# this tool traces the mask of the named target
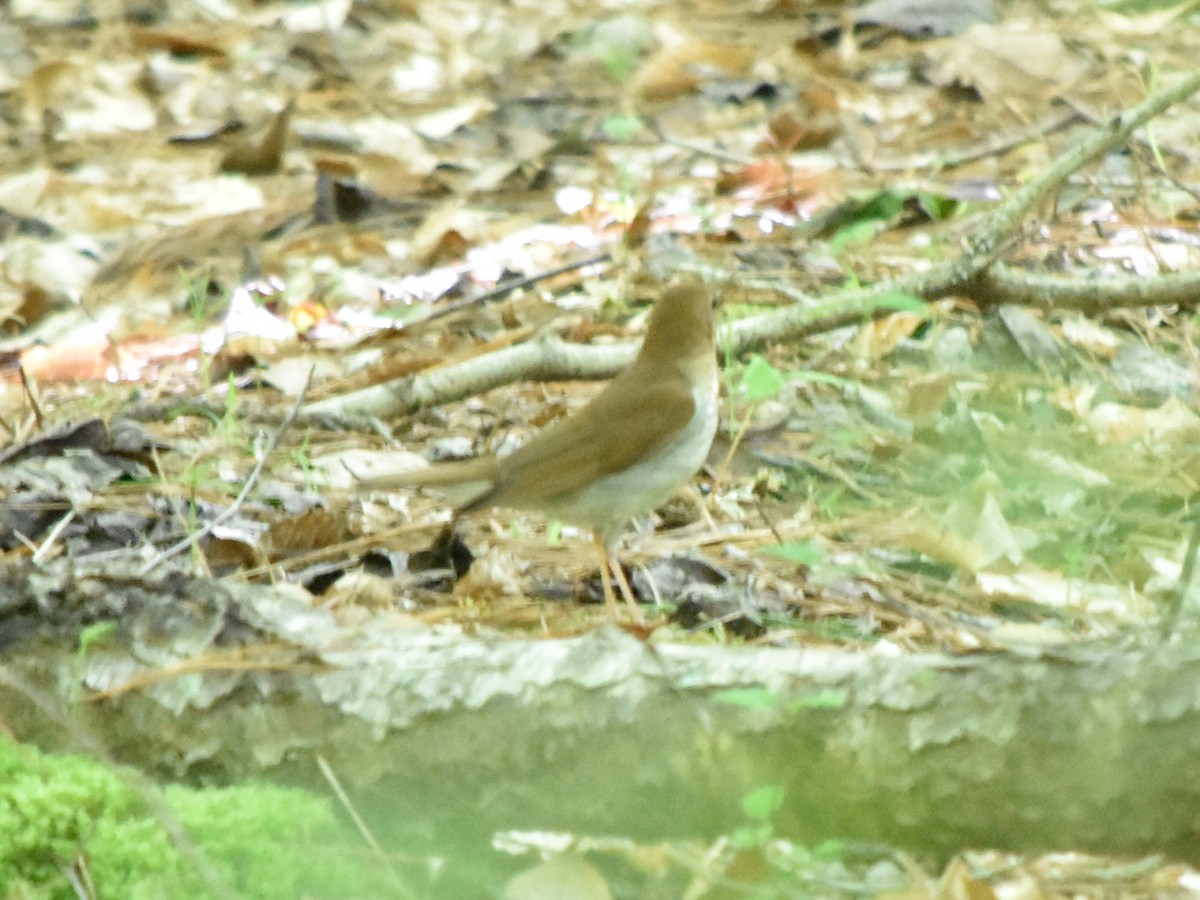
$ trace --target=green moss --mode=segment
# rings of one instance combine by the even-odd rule
[[[83,860],[100,896],[148,900],[173,897],[202,898],[209,896],[194,866],[169,838],[122,773],[96,761],[77,756],[45,755],[6,739],[0,739],[0,895],[69,900],[75,896],[64,873],[77,858]],[[341,825],[327,800],[298,790],[266,785],[246,785],[215,789],[165,788],[164,801],[210,864],[238,896],[286,900],[299,897],[395,897],[397,886]]]

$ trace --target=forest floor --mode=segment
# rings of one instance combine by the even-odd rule
[[[0,429],[0,548],[8,566],[113,567],[145,576],[159,567],[237,583],[287,583],[344,627],[457,629],[475,637],[569,638],[605,624],[594,550],[584,531],[504,509],[465,517],[451,546],[431,547],[451,517],[451,501],[431,491],[363,492],[357,475],[398,465],[508,451],[597,392],[596,382],[506,368],[505,350],[553,331],[570,343],[610,346],[639,337],[650,305],[675,273],[697,272],[719,293],[723,368],[719,437],[695,483],[624,537],[620,553],[646,614],[631,631],[650,643],[973,653],[1038,648],[1137,633],[1190,614],[1200,395],[1193,274],[1200,256],[1200,103],[1187,96],[1097,158],[1080,161],[1007,225],[993,214],[1072,150],[1195,66],[1193,6],[875,1],[859,7],[760,0],[665,3],[525,2],[124,3],[122,17],[67,3],[14,0],[0,29],[0,231]],[[816,892],[903,896],[1186,896],[1200,874],[1162,862],[976,853],[942,865],[904,858],[883,875],[829,853],[840,869]],[[688,896],[802,896],[794,870],[747,874],[716,851],[692,861]],[[0,645],[17,645],[39,629],[30,608],[0,598]],[[582,862],[562,876],[588,898],[608,889],[600,872]],[[102,617],[60,616],[72,646]],[[970,278],[921,283],[960,261],[976,264]]]

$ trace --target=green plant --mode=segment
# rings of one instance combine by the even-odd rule
[[[812,370],[806,370],[784,373],[759,354],[752,354],[744,365],[738,367],[730,364],[731,348],[726,340],[723,347],[727,363],[725,370],[730,388],[728,392],[730,405],[729,420],[735,423],[730,449],[722,466],[726,468],[744,437],[759,404],[778,395],[788,383],[806,381],[838,385],[850,385],[847,380],[825,373]],[[746,406],[739,422],[736,408],[739,401]]]
[[[778,544],[762,546],[756,550],[760,555],[767,556],[802,565],[811,566],[816,564],[822,560],[823,554],[819,545],[813,540],[798,542],[786,542]]]
[[[601,125],[602,130],[609,139],[616,142],[622,142],[627,141],[646,130],[646,126],[640,118],[630,115],[614,115],[604,120]]]
[[[734,844],[741,848],[760,848],[766,845],[774,835],[774,828],[771,822],[772,818],[782,805],[785,797],[785,788],[780,785],[765,785],[749,791],[742,799],[742,809],[747,819],[747,823],[735,829],[731,837]]]
[[[355,885],[354,897],[407,896],[392,873],[383,871],[339,824],[328,801],[299,790],[259,784],[200,790],[171,785],[163,790],[164,803],[194,843],[196,856],[183,852],[130,784],[137,776],[83,756],[42,754],[12,740],[0,738],[0,896],[68,900],[77,896],[66,874],[73,867],[87,869],[98,896],[141,900],[165,897],[207,898],[211,895],[193,863],[198,856],[207,862],[235,896],[275,900],[345,897],[347,884]]]

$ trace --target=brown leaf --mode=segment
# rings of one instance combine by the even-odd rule
[[[973,87],[986,99],[1010,101],[1017,97],[1039,103],[1049,96],[1060,94],[1088,72],[1088,64],[1057,33],[1039,28],[1028,21],[1013,20],[997,25],[976,25],[947,45],[948,50],[929,74],[934,83],[946,85],[955,83]]]
[[[270,544],[276,558],[290,556],[324,548],[341,542],[346,536],[345,523],[328,510],[313,507],[296,516],[286,518],[272,526],[270,533]]]

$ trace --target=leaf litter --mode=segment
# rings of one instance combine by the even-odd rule
[[[227,509],[310,365],[322,373],[312,399],[445,368],[552,329],[602,345],[639,333],[641,307],[676,267],[699,268],[723,285],[729,319],[789,303],[785,287],[820,292],[925,268],[957,251],[976,213],[1037,172],[1101,115],[1140,100],[1145,74],[1189,67],[1185,35],[1158,24],[1193,12],[1086,11],[1057,17],[1018,4],[964,23],[962,9],[873,4],[851,29],[834,9],[799,13],[791,3],[693,3],[614,12],[598,5],[458,3],[219,6],[206,24],[168,3],[143,22],[79,21],[67,5],[11,3],[0,82],[13,102],[0,190],[6,225],[0,273],[4,374],[0,411],[12,441],[3,464],[8,561],[123,553],[131,560]],[[724,430],[694,491],[629,538],[635,590],[663,613],[654,640],[978,651],[1107,636],[1155,619],[1181,588],[1195,480],[1196,384],[1191,310],[1168,305],[1107,310],[1101,295],[1091,316],[953,298],[726,361]],[[415,450],[436,459],[502,450],[583,402],[594,387],[557,382],[504,386],[364,430],[293,427],[247,503],[205,547],[199,571],[226,578],[293,580],[346,625],[395,620],[480,633],[572,634],[598,621],[579,535],[550,523],[500,513],[470,522],[441,582],[408,567],[446,521],[446,500],[428,495],[356,497],[353,472]],[[1196,268],[1195,108],[1178,107],[1096,168],[1083,171],[1012,238],[1004,259],[1024,272],[1147,277]],[[114,452],[102,436],[68,449],[51,429],[79,435],[130,409],[144,419],[143,468],[87,462]],[[1009,890],[1058,895],[1044,872],[1022,866]],[[733,867],[727,853],[687,864]]]

